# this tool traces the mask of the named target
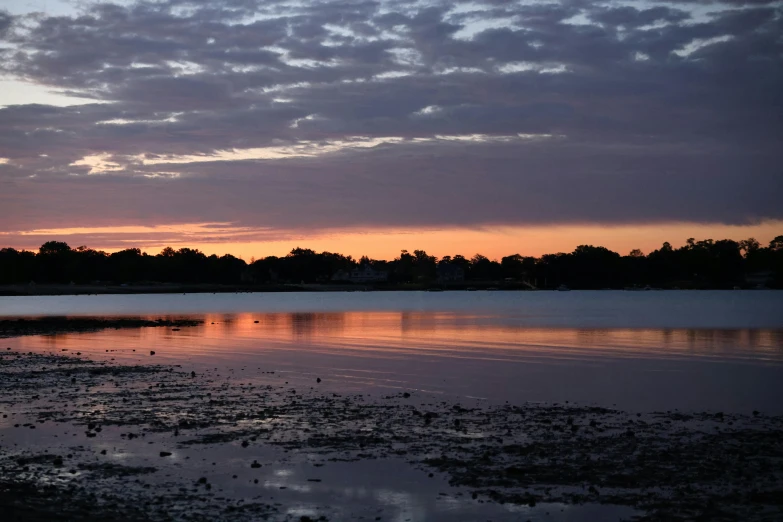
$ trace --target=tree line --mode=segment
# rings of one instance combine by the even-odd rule
[[[577,289],[644,287],[677,288],[723,288],[765,286],[783,289],[783,236],[778,236],[765,247],[753,238],[741,241],[688,239],[683,247],[674,248],[668,242],[646,255],[637,249],[625,256],[600,246],[580,245],[573,252],[551,254],[535,257],[514,254],[495,261],[479,254],[469,258],[460,255],[437,257],[428,255],[425,250],[403,251],[393,260],[356,259],[341,254],[297,248],[284,257],[270,256],[249,262],[231,255],[207,255],[196,249],[167,247],[154,256],[135,248],[109,253],[81,246],[73,249],[65,242],[51,241],[44,243],[37,252],[7,248],[0,249],[0,284],[87,284],[198,283],[262,285],[296,283],[331,283],[333,275],[340,270],[349,271],[363,265],[388,273],[388,282],[375,286],[437,285],[443,266],[458,267],[465,284],[484,283],[500,285],[523,282],[542,288],[555,288],[562,284]]]

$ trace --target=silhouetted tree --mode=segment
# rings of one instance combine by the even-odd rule
[[[135,247],[110,254],[83,246],[73,249],[65,242],[50,241],[42,244],[37,253],[6,248],[0,249],[0,284],[39,283],[84,283],[94,281],[121,283],[156,282],[201,283],[327,283],[338,270],[350,270],[362,263],[389,272],[389,284],[431,283],[436,280],[438,259],[422,250],[402,251],[398,257],[389,261],[375,260],[363,255],[358,263],[350,256],[296,247],[285,257],[270,256],[255,260],[248,266],[243,260],[230,255],[206,255],[197,249],[165,247],[158,255],[148,255]],[[637,248],[624,257],[601,246],[580,245],[571,253],[546,254],[538,258],[514,254],[495,261],[477,253],[470,260],[461,255],[445,256],[439,261],[460,267],[467,281],[493,282],[508,278],[535,282],[539,287],[552,288],[565,284],[573,288],[617,288],[648,285],[660,287],[701,288],[728,288],[745,284],[746,277],[752,273],[752,281],[771,280],[773,286],[783,287],[783,236],[777,236],[764,248],[753,237],[740,241],[689,238],[684,246],[675,249],[668,242],[646,256]]]

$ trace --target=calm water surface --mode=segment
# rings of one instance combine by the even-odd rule
[[[291,383],[311,383],[317,376],[334,389],[374,392],[416,390],[447,396],[483,398],[493,402],[568,401],[646,411],[668,409],[783,412],[779,398],[783,392],[783,292],[756,291],[574,292],[393,292],[1,297],[0,316],[82,315],[97,316],[194,317],[204,320],[203,326],[178,330],[158,328],[28,337],[3,340],[0,344],[28,351],[74,351],[120,361],[174,363],[187,368],[224,368],[229,378],[251,380],[262,371],[281,371]],[[148,350],[157,351],[152,360]]]

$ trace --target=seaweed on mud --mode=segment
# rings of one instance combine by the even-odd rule
[[[131,372],[115,386],[94,386],[112,377],[114,365],[94,364],[105,370],[91,376],[93,389],[59,394],[68,383],[54,377],[60,369],[31,368],[44,359],[11,353],[0,355],[9,372],[24,371],[37,387],[21,386],[15,381],[0,382],[0,389],[25,406],[27,413],[41,419],[80,424],[132,426],[134,431],[171,431],[179,434],[177,445],[260,444],[306,454],[322,461],[354,461],[399,456],[428,473],[442,472],[453,486],[468,489],[477,500],[525,505],[554,502],[576,504],[595,503],[631,506],[642,512],[640,520],[771,520],[783,516],[783,416],[725,414],[708,412],[634,414],[618,410],[563,404],[486,405],[418,402],[414,406],[404,394],[373,400],[366,397],[326,395],[316,390],[298,392],[287,386],[257,386],[251,393],[241,384],[221,383],[166,367],[146,367],[162,370]],[[256,518],[276,515],[262,504]],[[245,506],[233,508],[232,517],[253,510]],[[106,469],[90,469],[101,481],[112,478],[98,475]],[[58,360],[64,367],[73,357],[59,356]],[[78,403],[80,408],[65,407],[63,402]],[[32,400],[33,392],[50,400]],[[0,471],[0,481],[7,478],[5,471]],[[226,514],[221,506],[217,519]]]
[[[178,328],[201,325],[202,321],[187,319],[165,319],[151,320],[136,318],[99,318],[77,317],[44,317],[32,319],[21,318],[17,319],[0,319],[0,338],[28,335],[45,335],[65,333],[96,331],[107,329],[135,328],[146,327],[174,327]]]
[[[54,485],[42,486],[34,482],[0,480],[0,508],[6,520],[21,520],[33,522],[85,521],[112,522],[120,520],[132,522],[148,520],[147,515],[144,511],[131,505],[115,504],[99,504],[95,502],[95,497],[86,493],[80,493],[78,488],[59,487]]]
[[[155,473],[159,470],[155,467],[145,466],[126,466],[109,463],[80,463],[76,466],[79,470],[92,472],[93,477],[125,477]]]

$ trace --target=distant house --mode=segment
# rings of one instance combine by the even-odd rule
[[[364,264],[349,271],[345,270],[340,270],[332,276],[332,281],[338,281],[358,283],[383,282],[388,280],[388,272],[374,269],[373,267],[368,264]]]
[[[437,266],[437,279],[439,283],[460,282],[464,281],[464,270],[457,265],[449,263],[439,263]]]

